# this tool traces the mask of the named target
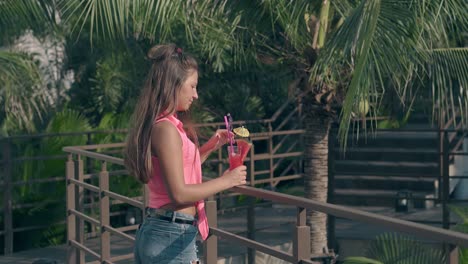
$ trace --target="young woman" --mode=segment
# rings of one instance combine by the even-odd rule
[[[198,148],[196,134],[184,128],[183,123],[178,119],[177,112],[188,111],[193,101],[197,99],[198,67],[196,60],[174,45],[157,45],[149,50],[148,56],[152,64],[134,113],[133,122],[128,135],[125,154],[125,164],[129,171],[141,182],[149,185],[149,202],[144,222],[136,233],[135,250],[135,263],[198,263],[196,247],[196,236],[198,232],[204,240],[208,235],[208,225],[204,209],[204,199],[221,191],[246,183],[246,166],[241,166],[231,171],[226,171],[221,177],[202,183],[201,164],[211,152],[218,149],[228,141],[228,131],[219,129],[202,147]]]

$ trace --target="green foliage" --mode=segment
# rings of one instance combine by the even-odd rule
[[[76,111],[66,109],[62,111],[57,113],[49,122],[45,132],[50,133],[60,133],[82,131],[87,131],[92,130],[88,120],[83,115]],[[86,144],[86,136],[80,135],[81,136],[59,137],[51,137],[44,140],[43,148],[52,153],[56,153],[60,151],[62,147],[68,145],[73,146],[82,145]]]
[[[395,233],[387,233],[377,237],[376,241],[369,246],[368,253],[369,257],[374,258],[384,263],[392,264],[393,263],[411,263],[418,264],[416,263],[426,264],[435,263],[433,264],[443,263],[445,258],[441,250],[428,247],[409,237]]]
[[[32,29],[36,33],[50,32],[55,25],[55,12],[50,10],[53,5],[53,1],[49,0],[29,1],[31,0],[2,0],[0,3],[0,28],[2,29],[0,32],[0,45],[7,44],[15,37],[25,32],[24,31]]]
[[[75,82],[67,94],[70,101],[57,102],[58,109],[45,109],[45,94],[37,66],[25,56],[0,51],[0,82],[4,84],[0,89],[0,116],[1,134],[6,135],[21,131],[39,132],[67,132],[82,131],[94,128],[101,130],[126,128],[129,114],[134,105],[149,64],[144,58],[149,47],[156,43],[174,42],[199,57],[201,71],[200,90],[201,104],[192,110],[195,121],[221,121],[223,115],[229,112],[238,120],[270,117],[283,102],[306,91],[312,96],[300,97],[305,105],[317,106],[314,111],[320,114],[334,113],[332,107],[341,111],[340,136],[346,137],[354,113],[359,113],[359,102],[368,101],[371,106],[369,116],[376,116],[387,105],[396,101],[405,105],[408,114],[415,99],[421,95],[432,98],[436,110],[458,109],[468,117],[467,64],[466,32],[468,28],[466,0],[329,1],[326,7],[322,1],[291,1],[273,0],[251,1],[231,1],[63,0],[0,0],[0,15],[1,41],[7,44],[30,28],[36,34],[47,34],[52,32],[65,40],[66,53],[64,69],[74,70]],[[40,147],[21,148],[20,154],[33,155],[35,151],[52,155],[61,154],[62,146],[86,144],[87,138],[70,136],[65,139],[45,138]],[[60,175],[64,165],[63,161],[32,162],[16,172],[23,181],[35,171],[48,176]],[[92,143],[122,141],[124,133],[110,136],[97,135],[92,137]],[[22,198],[45,199],[34,192],[26,188],[19,191]],[[134,182],[123,180],[116,185],[133,187]],[[394,91],[398,100],[387,100],[390,90]],[[63,189],[57,188],[56,197],[63,195]],[[379,126],[391,126],[397,123],[388,122]],[[453,111],[445,111],[446,115],[454,115]],[[100,164],[92,164],[94,170]],[[316,28],[321,33],[315,36]]]
[[[130,41],[127,46],[113,44],[107,48],[103,47],[94,47],[94,52],[86,53],[81,52],[84,49],[93,49],[84,40],[79,42],[74,49],[69,49],[69,54],[75,62],[71,65],[75,72],[77,81],[73,85],[70,91],[71,96],[71,100],[68,107],[84,113],[90,120],[91,124],[98,126],[102,118],[107,114],[120,115],[127,116],[131,113],[147,71],[149,63],[144,58],[143,48]]]
[[[79,131],[90,131],[91,127],[88,120],[81,114],[76,111],[66,109],[66,110],[57,113],[50,121],[46,129],[46,133],[65,133],[69,132],[71,133]],[[41,143],[41,155],[56,155],[63,154],[62,148],[66,146],[73,146],[86,145],[87,139],[86,135],[72,135],[56,137],[53,136],[44,138]],[[40,164],[41,173],[42,177],[52,177],[63,176],[65,169],[65,163],[63,159],[57,159],[53,160],[48,160]],[[64,185],[55,194],[59,197],[64,197],[65,193]]]
[[[17,244],[16,249],[25,249],[31,246],[44,246],[48,245],[52,242],[56,244],[63,244],[65,236],[63,225],[54,225],[63,220],[65,213],[65,205],[64,201],[65,193],[65,185],[63,181],[53,181],[46,183],[37,183],[33,185],[22,186],[15,189],[14,196],[15,203],[21,204],[34,203],[34,208],[24,208],[15,210],[15,223],[19,225],[31,225],[31,219],[34,219],[34,225],[53,225],[45,230],[37,230],[35,236],[31,233],[26,233],[22,234],[15,240]],[[59,177],[64,177],[65,165],[65,158],[54,158],[56,159],[38,160],[30,160],[24,163],[20,170],[20,180],[27,182],[31,180],[47,179]],[[31,145],[27,145],[25,149],[20,149],[20,155],[27,157],[33,157],[37,155],[54,156],[64,155],[62,149],[65,146],[86,144],[86,136],[72,136],[50,137],[46,137],[42,139],[39,146]],[[46,129],[47,133],[51,133],[84,131],[91,130],[88,121],[77,112],[66,110],[56,114],[50,121]]]
[[[335,89],[337,83],[345,85],[340,127],[340,137],[345,147],[353,113],[358,112],[359,100],[368,100],[373,107],[370,115],[375,117],[386,103],[393,102],[385,99],[394,94],[387,91],[394,91],[399,101],[399,105],[411,108],[414,100],[432,97],[434,104],[434,112],[439,114],[454,115],[454,111],[444,111],[465,105],[467,100],[465,95],[457,92],[462,87],[466,87],[466,77],[468,73],[466,48],[456,47],[461,43],[450,43],[449,38],[453,37],[454,28],[452,23],[457,20],[458,29],[467,29],[467,20],[458,11],[467,9],[466,1],[455,0],[447,1],[382,1],[361,1],[350,12],[336,32],[332,32],[330,40],[322,51],[310,77],[310,81],[316,83],[320,89]],[[441,65],[435,58],[443,55],[445,56]],[[432,94],[425,91],[427,86],[433,87]],[[443,63],[450,63],[452,70],[448,65]],[[345,77],[350,76],[349,82]],[[440,48],[444,52],[437,52]]]
[[[270,18],[271,26],[271,30],[275,31],[280,34],[284,33],[286,38],[290,41],[292,47],[297,51],[301,51],[311,44],[313,35],[313,34],[306,32],[311,29],[307,29],[308,25],[304,20],[305,14],[313,13],[313,9],[317,10],[317,4],[313,4],[309,1],[293,1],[271,0],[266,1],[261,1],[261,5]]]
[[[123,112],[122,114],[106,113],[102,118],[99,124],[95,130],[102,131],[111,131],[113,130],[117,132],[113,133],[109,133],[97,134],[93,137],[93,142],[98,142],[101,144],[120,142],[125,142],[126,131],[130,118],[130,112]],[[123,131],[120,133],[116,131]]]
[[[462,222],[457,224],[453,228],[453,230],[464,233],[468,233],[468,207],[464,206],[459,206],[449,205],[449,208],[456,214],[461,218]],[[460,248],[459,251],[459,257],[460,261],[458,261],[462,264],[468,263],[468,248]]]
[[[391,264],[437,264],[444,263],[445,259],[444,255],[441,250],[435,249],[421,243],[407,236],[396,233],[385,233],[376,237],[376,240],[372,241],[367,249],[367,256],[370,258],[358,257],[350,257],[345,259],[344,264],[363,264],[368,263],[376,264],[380,263]]]
[[[344,260],[343,264],[383,264],[382,262],[375,260],[364,257],[348,257]]]
[[[36,132],[35,118],[41,118],[46,111],[46,96],[42,91],[42,80],[38,66],[27,55],[19,53],[4,51],[0,50],[0,82],[2,85],[0,88],[0,136],[6,136],[14,131],[26,131],[30,133]]]
[[[377,128],[380,129],[397,129],[402,127],[401,122],[398,120],[392,119],[388,119],[390,120],[386,120],[378,121]]]
[[[106,58],[105,59],[96,63],[96,73],[94,77],[90,79],[91,84],[92,84],[90,96],[91,100],[91,105],[95,106],[88,110],[95,113],[101,115],[105,113],[111,113],[116,111],[122,102],[122,98],[125,93],[123,90],[127,85],[128,80],[127,73],[122,67],[124,64],[124,57],[120,56],[114,56],[116,57]]]

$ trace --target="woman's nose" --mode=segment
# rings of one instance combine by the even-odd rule
[[[194,99],[198,99],[198,93],[196,89],[194,91],[193,97]]]

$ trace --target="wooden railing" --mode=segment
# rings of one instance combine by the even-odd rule
[[[123,161],[119,158],[99,153],[93,150],[98,149],[122,147],[120,144],[78,147],[67,147],[63,150],[68,153],[67,167],[67,223],[69,251],[67,263],[84,263],[86,254],[96,261],[90,263],[109,263],[132,258],[132,253],[123,255],[111,256],[111,235],[119,236],[131,242],[135,240],[131,233],[136,229],[138,225],[132,225],[115,228],[110,223],[110,199],[136,207],[142,210],[145,206],[145,202],[140,197],[134,198],[127,197],[109,190],[109,168],[117,165],[122,167]],[[309,228],[306,224],[306,211],[311,210],[325,213],[332,216],[349,219],[382,227],[394,231],[403,232],[418,238],[423,238],[447,245],[448,252],[447,263],[453,264],[458,263],[458,247],[468,247],[468,235],[457,232],[387,217],[342,206],[319,202],[303,198],[260,189],[249,186],[233,187],[232,192],[271,201],[275,203],[291,205],[297,207],[296,222],[295,230],[292,236],[293,249],[292,253],[281,251],[259,242],[250,236],[245,237],[225,231],[217,227],[217,208],[215,199],[209,199],[206,206],[210,227],[210,237],[205,241],[204,248],[205,261],[209,264],[217,262],[217,241],[219,237],[248,248],[262,252],[292,263],[314,263],[311,259],[318,256],[310,256],[310,235]],[[85,156],[101,163],[97,185],[87,182],[83,167],[83,160]],[[97,193],[99,198],[99,208],[98,217],[91,216],[83,211],[83,195],[85,190],[91,192]],[[85,222],[97,226],[100,231],[100,245],[95,249],[88,247],[85,242]],[[257,157],[251,156],[252,161]]]
[[[252,149],[249,156],[256,158],[246,161],[250,168],[249,175],[249,186],[255,186],[270,185],[275,188],[281,181],[297,179],[301,177],[301,135],[305,132],[301,128],[298,107],[293,107],[289,104],[285,104],[269,119],[233,122],[237,125],[247,125],[261,124],[261,130],[253,133],[251,139],[254,145],[265,145],[263,153],[257,153],[261,149]],[[43,156],[32,157],[16,156],[13,150],[14,142],[20,140],[28,141],[34,139],[54,137],[69,137],[86,135],[88,144],[93,144],[93,135],[105,133],[125,133],[125,131],[95,131],[71,133],[44,134],[36,135],[18,136],[6,138],[0,138],[0,146],[2,147],[0,165],[0,173],[3,177],[0,187],[4,189],[3,198],[3,220],[4,227],[0,234],[4,239],[4,253],[9,254],[13,252],[13,241],[15,233],[40,229],[47,226],[36,225],[13,228],[13,211],[22,208],[32,208],[38,205],[33,203],[21,204],[12,199],[12,193],[17,187],[66,181],[64,176],[39,179],[18,180],[12,178],[13,170],[24,163],[33,160],[45,160],[66,158],[66,155]],[[221,174],[227,162],[221,151],[207,161],[217,167],[217,174]],[[82,162],[85,169],[84,174],[86,179],[98,176],[93,171],[91,164],[94,159],[84,156]],[[197,127],[223,128],[225,123],[198,124]],[[241,193],[231,192],[225,192],[218,196],[217,202],[221,203],[222,197],[239,195]],[[119,171],[109,171],[110,175],[125,174],[123,170]],[[453,143],[449,136],[450,145],[460,145],[461,140],[457,136],[457,144]],[[296,129],[286,133],[282,131],[285,127]],[[83,207],[96,209],[94,205],[84,204]],[[55,224],[66,224],[65,219]],[[454,133],[449,134],[452,138]],[[442,189],[440,195],[442,196]]]
[[[4,243],[3,254],[8,255],[18,250],[14,248],[14,240],[18,233],[25,232],[43,230],[52,226],[66,225],[65,218],[55,222],[49,222],[45,224],[38,224],[34,221],[30,224],[24,224],[20,227],[12,225],[16,221],[14,218],[14,212],[18,210],[27,210],[37,208],[42,205],[45,201],[29,202],[25,202],[20,199],[27,200],[28,194],[19,197],[18,193],[21,193],[21,189],[29,190],[34,188],[38,189],[47,184],[65,184],[65,171],[61,172],[60,175],[38,175],[37,170],[32,170],[30,174],[22,173],[17,173],[25,167],[35,167],[30,165],[34,162],[41,165],[45,162],[55,160],[65,160],[66,156],[63,152],[60,154],[46,154],[32,155],[24,150],[34,147],[39,151],[48,148],[40,148],[41,141],[56,138],[64,139],[80,137],[86,138],[85,142],[89,145],[93,143],[92,139],[94,136],[123,134],[127,132],[123,130],[115,130],[111,131],[93,131],[61,133],[49,133],[30,135],[22,135],[6,137],[0,137],[0,187],[3,191],[3,203],[0,208],[3,216],[3,230],[0,231],[0,236],[3,236]],[[63,198],[55,201],[51,201],[49,196],[47,203],[61,205]],[[27,176],[21,179],[18,175]],[[87,159],[84,163],[90,163]]]
[[[68,259],[69,263],[83,263],[85,252],[97,260],[111,262],[133,257],[129,255],[114,257],[110,257],[110,234],[133,240],[134,239],[124,232],[135,230],[136,225],[119,228],[113,228],[110,224],[110,198],[119,203],[125,203],[131,206],[139,208],[142,212],[145,204],[142,200],[144,196],[129,198],[109,190],[109,175],[113,172],[108,169],[112,164],[122,167],[123,163],[122,159],[96,152],[96,150],[118,149],[123,147],[123,143],[111,144],[72,147],[65,147],[64,151],[68,153],[68,159],[66,163],[67,187],[67,220],[68,242],[71,247]],[[249,185],[256,186],[266,183],[276,184],[281,181],[296,179],[303,176],[299,173],[291,174],[291,164],[300,159],[302,151],[291,152],[291,144],[286,148],[282,147],[284,137],[293,137],[304,132],[301,130],[277,131],[271,130],[267,132],[251,133],[251,142],[268,141],[267,152],[256,153],[253,146],[250,151],[250,156],[246,161],[249,166]],[[101,247],[99,252],[86,246],[85,221],[89,227],[88,230],[100,229]],[[92,196],[97,197],[98,212],[90,215],[89,207],[84,203],[85,192],[97,194]],[[228,163],[225,150],[221,149],[210,162],[221,166],[220,173],[224,171],[222,167],[227,167]],[[100,171],[96,173],[86,173],[84,161],[89,159],[100,162]],[[288,158],[294,158],[289,164],[285,164],[279,174],[275,175],[275,171],[279,170],[279,161]],[[266,161],[271,167],[264,167],[258,171],[256,162]],[[256,178],[268,171],[268,177]],[[98,179],[96,185],[91,184],[94,177]],[[119,168],[114,171],[122,172],[123,168]],[[255,219],[250,219],[251,227]],[[100,217],[93,219],[93,214]],[[234,191],[233,195],[240,195]],[[254,229],[247,232],[254,233]],[[275,140],[278,136],[281,139]]]
[[[38,171],[34,171],[25,179],[19,179],[16,175],[18,171],[32,162],[45,162],[53,160],[65,160],[68,156],[64,154],[39,154],[32,155],[20,152],[33,146],[40,146],[41,141],[56,138],[64,139],[80,137],[85,139],[85,144],[90,145],[98,143],[98,139],[104,135],[120,135],[127,134],[125,129],[108,131],[92,131],[27,135],[22,135],[7,137],[0,137],[0,182],[0,186],[3,190],[3,202],[0,206],[0,210],[3,215],[3,230],[0,230],[0,236],[3,236],[4,244],[3,254],[8,255],[18,250],[14,248],[13,242],[18,233],[41,230],[53,226],[65,225],[67,219],[61,219],[55,223],[49,222],[45,225],[32,224],[14,228],[14,211],[21,209],[26,210],[37,207],[42,202],[21,202],[15,194],[20,188],[33,187],[57,183],[65,183],[65,170],[58,175],[34,175]],[[235,125],[255,126],[251,139],[256,144],[269,144],[265,154],[252,162],[259,164],[267,162],[273,163],[276,168],[284,169],[276,173],[286,177],[277,179],[270,183],[274,186],[281,181],[300,177],[299,172],[294,176],[286,175],[292,168],[300,172],[299,151],[295,150],[295,154],[286,154],[288,149],[284,142],[288,142],[289,149],[300,149],[299,144],[292,141],[300,139],[286,135],[273,134],[287,127],[292,128],[300,128],[298,120],[298,108],[290,102],[285,102],[271,118],[258,120],[236,121]],[[273,172],[267,174],[265,169],[260,170],[261,166],[257,165],[258,172],[253,173],[252,184],[270,184],[268,178],[274,177]],[[226,161],[223,157],[221,151],[206,162],[213,165],[217,174],[221,174]],[[83,164],[86,177],[94,177],[93,159],[84,157]],[[206,128],[214,130],[218,128],[224,128],[224,123],[210,123],[206,124],[195,124],[199,128]],[[62,204],[61,198],[56,201],[48,201],[57,204]],[[89,197],[82,198],[93,202],[95,198]],[[84,204],[85,207],[95,208],[93,204]],[[111,172],[111,174],[122,174],[122,172]],[[225,193],[230,196],[238,194]],[[94,195],[91,191],[88,195]],[[282,142],[276,143],[279,139]]]

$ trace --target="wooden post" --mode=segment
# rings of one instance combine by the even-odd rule
[[[75,209],[79,212],[84,212],[84,188],[80,186],[75,186]],[[75,162],[74,168],[75,170],[75,179],[80,182],[84,182],[84,164],[81,156],[79,154],[74,162]],[[84,245],[84,220],[80,218],[76,218],[76,224],[75,229],[76,227],[75,239],[79,244]],[[85,264],[85,252],[79,249],[77,259],[77,263],[81,264]]]
[[[306,217],[307,217],[305,208],[297,208],[297,215],[296,226],[293,241],[293,255],[296,263],[300,263],[300,261],[305,259],[310,260],[310,227],[306,225]]]
[[[79,253],[78,249],[71,245],[71,241],[76,240],[76,216],[69,211],[76,209],[75,192],[75,184],[70,181],[71,179],[75,179],[75,163],[73,160],[73,155],[68,153],[68,158],[66,162],[66,201],[67,209],[66,213],[67,219],[67,242],[68,246],[67,255],[67,263],[71,264],[75,264],[79,263],[79,258],[78,260]]]
[[[247,219],[247,237],[252,240],[255,240],[255,197],[248,197],[247,200],[248,200]],[[254,154],[254,145],[252,145],[250,151],[251,156],[250,157],[250,185],[255,188],[255,178],[254,174],[255,170],[254,163],[255,165]],[[255,264],[255,260],[256,250],[251,248],[248,248],[247,252],[248,256],[247,264]]]
[[[336,137],[334,127],[332,123],[329,133],[328,140],[328,186],[327,203],[334,203],[335,185],[334,163],[335,159],[335,143]],[[328,215],[327,221],[328,221],[327,229],[328,241],[328,249],[336,249],[335,221],[337,219],[332,215]]]
[[[252,143],[250,150],[250,186],[255,186],[255,155],[254,146]]]
[[[110,261],[110,232],[105,227],[110,225],[110,201],[109,197],[102,192],[109,190],[109,174],[107,170],[106,162],[102,162],[101,166],[101,170],[99,174],[99,183],[100,193],[99,197],[100,211],[100,225],[101,237],[100,241],[101,255],[101,260],[100,258],[101,263],[105,263],[105,261]]]
[[[4,254],[9,255],[13,253],[13,225],[12,214],[13,216],[12,207],[12,171],[11,144],[10,139],[4,140],[3,155],[3,160],[5,168],[4,171],[4,188],[3,186],[4,194],[4,199],[3,203],[4,211]]]
[[[86,195],[89,200],[88,199],[90,206],[90,215],[93,216],[97,215],[96,208],[96,203],[95,199],[96,195],[95,192],[92,192],[86,191]],[[93,163],[91,158],[90,157],[86,157],[86,173],[88,174],[92,174],[94,170],[93,167]],[[87,140],[86,145],[91,145],[92,143],[92,133],[87,131],[86,136],[87,136]],[[96,234],[96,226],[93,224],[89,223],[89,228],[90,226],[89,232],[93,234]],[[92,183],[93,179],[92,178],[88,180]]]
[[[441,185],[442,191],[442,211],[443,229],[450,229],[450,214],[448,206],[449,194],[450,189],[449,182],[449,157],[450,153],[448,137],[448,133],[444,131],[443,135],[442,154],[442,187]]]
[[[442,182],[440,187],[442,192],[441,201],[442,199],[442,227],[445,229],[450,229],[450,212],[448,207],[450,186],[449,177],[449,159],[450,153],[448,135],[447,131],[443,131],[441,141],[441,176]],[[458,254],[458,249],[454,254],[452,245],[444,244],[443,248],[446,256],[447,263],[451,264],[455,263],[453,255]]]
[[[210,234],[208,238],[204,241],[203,246],[204,244],[204,258],[206,263],[209,264],[216,264],[217,262],[218,255],[217,238],[215,235]],[[210,227],[217,227],[217,205],[215,200],[208,200],[205,205],[207,217]]]
[[[447,249],[447,253],[446,257],[447,261],[448,264],[459,264],[459,247],[455,245],[448,245]]]
[[[441,203],[442,199],[442,185],[443,166],[444,162],[443,161],[444,157],[443,156],[443,152],[444,144],[443,133],[441,129],[443,129],[439,124],[438,137],[438,156],[439,154],[438,161],[438,165],[439,173],[437,179],[436,191],[437,199],[435,202]]]
[[[220,177],[223,175],[224,169],[222,160],[223,160],[222,154],[223,152],[223,148],[219,148],[217,152],[217,159],[218,163],[217,164],[218,173],[218,177]],[[225,191],[224,191],[217,193],[217,206],[218,208],[222,208],[222,202]],[[220,126],[218,126],[217,129],[220,129]]]
[[[269,137],[268,142],[269,161],[269,165],[270,171],[269,170],[270,186],[273,182],[274,174],[274,163],[273,154],[274,156],[273,149],[273,141],[272,126],[270,121],[268,124]]]
[[[92,159],[90,157],[86,157],[86,172],[89,173],[87,174],[92,173],[93,169],[92,168]],[[87,134],[86,132],[87,138],[86,146],[87,145],[91,145],[92,143],[92,139],[91,134],[89,131]]]

